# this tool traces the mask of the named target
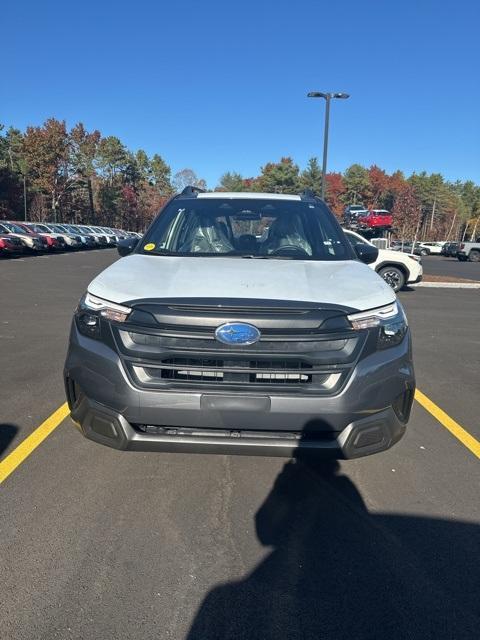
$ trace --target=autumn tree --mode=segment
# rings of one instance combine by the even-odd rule
[[[28,127],[23,140],[23,156],[28,167],[28,174],[34,189],[45,195],[49,199],[50,205],[51,218],[57,221],[59,208],[67,193],[75,187],[78,176],[72,169],[70,151],[70,139],[68,135],[65,122],[50,118],[40,127]]]
[[[386,208],[386,202],[389,192],[389,177],[386,172],[375,165],[373,165],[367,170],[368,186],[366,190],[367,203],[369,207],[376,209]]]
[[[131,151],[115,136],[102,137],[99,131],[87,131],[81,122],[68,131],[65,122],[51,118],[42,125],[28,127],[25,132],[0,126],[0,218],[21,217],[27,203],[28,217],[35,220],[63,219],[69,221],[142,229],[150,222],[170,195],[188,185],[206,188],[205,182],[190,169],[184,169],[172,176],[168,163],[157,153],[151,157],[142,149]],[[440,174],[416,173],[407,178],[400,170],[390,175],[379,166],[374,165],[367,169],[355,163],[342,174],[332,173],[326,175],[326,201],[338,217],[345,205],[354,203],[376,208],[385,208],[393,212],[397,234],[402,237],[434,240],[468,238],[478,235],[480,228],[480,187],[471,181],[448,182]],[[235,171],[224,172],[216,189],[226,191],[264,191],[278,193],[297,193],[306,187],[321,194],[322,175],[317,159],[312,157],[302,172],[289,156],[277,162],[268,162],[261,168],[259,175],[245,178]],[[24,201],[24,184],[27,196]]]
[[[392,213],[393,213],[398,236],[403,239],[417,239],[422,219],[422,210],[416,196],[414,188],[410,184],[405,183],[404,188],[398,193]]]
[[[341,173],[326,173],[326,202],[337,217],[341,217],[344,207],[343,199],[345,192],[345,184]]]

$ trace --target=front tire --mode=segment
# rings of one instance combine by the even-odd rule
[[[478,250],[471,250],[469,254],[469,261],[474,262],[480,262],[480,251]]]
[[[401,269],[392,265],[393,266],[386,266],[379,270],[378,273],[392,288],[396,292],[401,290],[405,284],[405,275]]]

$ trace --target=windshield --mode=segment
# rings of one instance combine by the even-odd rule
[[[35,231],[38,232],[46,233],[50,233],[51,231],[46,225],[38,224],[33,224],[29,226]]]
[[[5,222],[1,224],[11,232],[25,234],[25,230],[14,224]]]
[[[144,253],[167,255],[198,256],[221,256],[263,258],[279,258],[323,260],[344,260],[353,258],[350,247],[334,217],[323,204],[300,201],[257,199],[198,198],[198,199],[175,199],[162,213],[145,238],[140,249]]]

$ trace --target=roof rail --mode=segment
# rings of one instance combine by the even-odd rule
[[[299,194],[300,196],[302,201],[307,200],[314,200],[318,197],[317,196],[313,190],[309,189],[305,189]]]
[[[182,191],[180,195],[190,197],[197,197],[198,193],[203,193],[206,191],[205,190],[195,186],[186,186]]]

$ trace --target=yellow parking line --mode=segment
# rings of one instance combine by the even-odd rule
[[[480,460],[480,442],[447,414],[424,394],[419,390],[417,389],[415,393],[415,398],[420,405],[425,409],[434,417],[455,437]]]
[[[24,440],[8,455],[0,463],[0,484],[38,447],[69,414],[68,404],[65,403],[52,414],[31,434]]]

